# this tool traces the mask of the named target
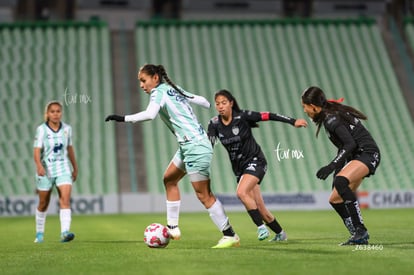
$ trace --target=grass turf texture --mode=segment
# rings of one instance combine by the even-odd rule
[[[256,229],[246,212],[229,212],[230,221],[241,238],[241,246],[237,248],[223,249],[210,249],[221,237],[206,212],[198,213],[182,213],[180,219],[182,238],[178,241],[171,241],[168,247],[163,249],[150,249],[143,243],[143,232],[146,226],[153,222],[165,223],[165,214],[100,215],[96,216],[73,216],[72,229],[76,236],[75,240],[69,243],[59,243],[60,225],[58,216],[48,216],[44,244],[34,244],[34,217],[0,218],[0,266],[1,274],[351,274],[355,272],[363,274],[412,274],[414,251],[414,239],[412,231],[414,227],[413,209],[397,209],[395,210],[364,210],[363,214],[371,236],[370,245],[341,247],[337,244],[346,240],[348,235],[339,217],[333,211],[292,211],[274,212],[288,234],[289,241],[281,243],[273,243],[257,240]]]

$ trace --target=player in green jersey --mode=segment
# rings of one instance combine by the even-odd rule
[[[44,235],[47,211],[51,196],[53,187],[57,188],[59,196],[61,232],[61,242],[68,242],[74,239],[75,235],[70,231],[71,219],[71,212],[70,203],[72,184],[76,179],[78,171],[75,155],[72,143],[72,130],[71,126],[61,121],[62,113],[62,104],[57,101],[50,101],[45,108],[45,122],[37,127],[34,143],[34,159],[36,166],[36,180],[37,192],[39,199],[35,217],[36,223],[36,234],[35,243],[40,243],[44,241]]]
[[[112,120],[120,122],[136,122],[154,119],[158,113],[166,125],[176,136],[179,146],[177,151],[166,170],[163,179],[166,191],[167,224],[172,239],[179,239],[181,235],[178,225],[181,200],[178,183],[184,175],[188,174],[194,190],[199,200],[208,211],[213,222],[224,235],[213,248],[225,248],[239,245],[240,240],[233,230],[228,218],[221,203],[212,192],[210,186],[210,171],[213,149],[204,129],[197,119],[189,103],[193,103],[209,109],[210,104],[204,97],[192,94],[175,85],[169,78],[162,65],[147,64],[140,68],[138,75],[140,86],[146,93],[150,94],[150,101],[146,110],[132,115],[121,116],[117,115],[110,115],[104,120],[108,121]]]

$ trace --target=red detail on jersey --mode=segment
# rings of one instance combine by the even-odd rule
[[[342,98],[336,99],[328,99],[327,101],[329,102],[342,103],[344,100],[343,96]]]
[[[269,112],[261,112],[261,119],[262,121],[266,121],[269,120],[270,114]]]

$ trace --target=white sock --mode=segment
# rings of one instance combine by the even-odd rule
[[[224,231],[230,227],[228,218],[220,201],[216,198],[216,201],[208,210],[210,217],[214,223],[220,231]]]
[[[36,208],[35,220],[36,224],[36,233],[39,232],[44,233],[46,220],[47,212],[41,212]]]
[[[71,221],[71,209],[60,209],[60,215],[61,231],[62,233],[66,231],[70,231]]]
[[[178,226],[179,218],[180,206],[181,202],[180,200],[176,201],[168,201],[167,199],[166,203],[167,215],[167,225],[172,226]]]

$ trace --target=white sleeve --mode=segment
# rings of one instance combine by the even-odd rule
[[[192,94],[193,98],[188,98],[189,102],[192,103],[196,104],[208,109],[209,107],[210,109],[210,104],[208,100],[202,96],[197,95],[193,95]]]
[[[148,108],[144,111],[131,115],[126,115],[125,118],[125,122],[133,122],[133,123],[141,121],[153,120],[157,115],[160,109],[160,105],[159,105],[156,103],[151,101],[147,107]]]

